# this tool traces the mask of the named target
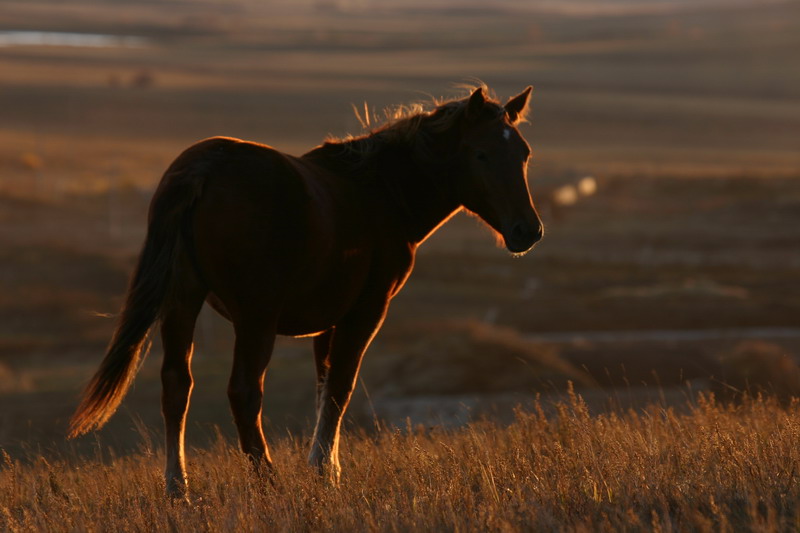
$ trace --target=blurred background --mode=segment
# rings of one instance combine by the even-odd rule
[[[678,406],[700,390],[733,399],[744,390],[764,390],[788,397],[800,391],[800,13],[800,1],[736,0],[425,0],[204,0],[4,0],[0,9],[0,449],[42,451],[64,447],[64,429],[82,388],[100,362],[143,237],[148,201],[165,167],[188,145],[207,136],[226,135],[259,141],[299,156],[326,138],[362,131],[351,107],[379,110],[397,104],[466,95],[457,85],[482,80],[503,100],[534,84],[530,122],[521,128],[536,153],[530,169],[531,190],[548,228],[546,239],[528,256],[512,259],[474,219],[459,215],[422,247],[414,274],[394,303],[385,326],[367,356],[347,425],[453,426],[484,415],[509,420],[514,406],[561,395],[570,381],[595,410],[635,407],[654,401]],[[233,344],[230,325],[205,309],[198,325],[194,370],[196,386],[188,423],[188,445],[201,445],[217,431],[233,436],[225,391]],[[269,438],[308,434],[313,418],[313,364],[308,340],[280,339],[268,374],[265,408]],[[71,447],[109,446],[122,451],[140,446],[142,433],[160,434],[158,337],[125,404],[100,436],[85,437]]]

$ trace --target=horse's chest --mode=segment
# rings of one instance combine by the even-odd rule
[[[342,250],[321,278],[321,282],[316,289],[315,299],[323,306],[327,305],[334,308],[342,305],[358,296],[369,278],[371,263],[371,255],[363,249],[358,247],[350,247]]]

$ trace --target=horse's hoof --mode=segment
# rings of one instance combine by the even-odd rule
[[[337,487],[340,485],[341,477],[341,466],[337,463],[324,463],[319,470],[320,474],[327,485],[333,487]]]
[[[188,487],[185,481],[181,482],[178,480],[171,480],[167,483],[166,490],[167,499],[172,503],[177,504],[189,504],[190,500],[188,494]]]

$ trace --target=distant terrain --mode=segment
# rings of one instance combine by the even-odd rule
[[[796,2],[703,1],[581,2],[332,1],[265,3],[253,0],[142,3],[123,1],[4,1],[0,23],[0,447],[8,451],[63,449],[65,424],[81,388],[102,357],[143,235],[148,200],[163,170],[183,148],[209,135],[249,138],[298,155],[327,138],[362,131],[351,106],[368,107],[379,123],[387,106],[466,94],[457,85],[482,80],[504,99],[534,84],[531,121],[521,129],[534,148],[530,186],[548,227],[545,241],[525,258],[510,258],[473,219],[460,215],[423,246],[414,275],[392,308],[384,330],[367,356],[349,424],[370,429],[376,419],[395,425],[453,426],[484,415],[509,422],[515,404],[530,405],[536,394],[561,396],[568,380],[584,395],[593,413],[657,401],[678,406],[699,390],[735,397],[748,387],[792,395],[800,337],[739,338],[742,328],[800,329],[800,144],[800,5]],[[196,389],[189,421],[189,442],[200,446],[232,431],[224,392],[231,352],[231,327],[210,312],[203,312],[197,337]],[[267,380],[266,412],[270,436],[307,433],[313,414],[313,373],[309,341],[280,341]],[[137,424],[159,429],[158,338],[130,397],[99,439],[102,445],[129,452],[141,444]],[[117,36],[110,47],[6,45],[3,33],[39,31]],[[732,335],[695,340],[613,336],[614,332],[724,330]],[[590,175],[598,187],[592,195],[562,192]],[[97,445],[91,436],[71,446],[88,451]],[[580,332],[605,332],[613,335],[602,343]]]

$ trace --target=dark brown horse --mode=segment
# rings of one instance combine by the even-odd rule
[[[242,448],[258,466],[271,464],[261,425],[263,382],[276,334],[313,337],[317,374],[317,420],[308,462],[337,481],[339,475],[338,446],[341,421],[352,393],[363,354],[383,322],[390,300],[398,293],[412,270],[416,249],[434,230],[463,207],[475,214],[501,235],[508,250],[518,255],[530,249],[543,235],[543,227],[530,199],[526,176],[530,149],[516,127],[526,114],[531,87],[503,105],[489,98],[483,86],[466,98],[442,103],[428,112],[409,113],[362,137],[326,143],[298,158],[262,145],[229,138],[209,138],[189,148],[168,167],[151,202],[147,235],[116,330],[102,364],[89,384],[71,423],[71,437],[102,426],[119,405],[137,371],[150,328],[159,321],[163,343],[162,404],[166,437],[166,490],[171,496],[185,497],[187,484],[184,460],[184,427],[193,382],[190,369],[195,321],[205,301],[233,323],[236,337],[228,394]]]

